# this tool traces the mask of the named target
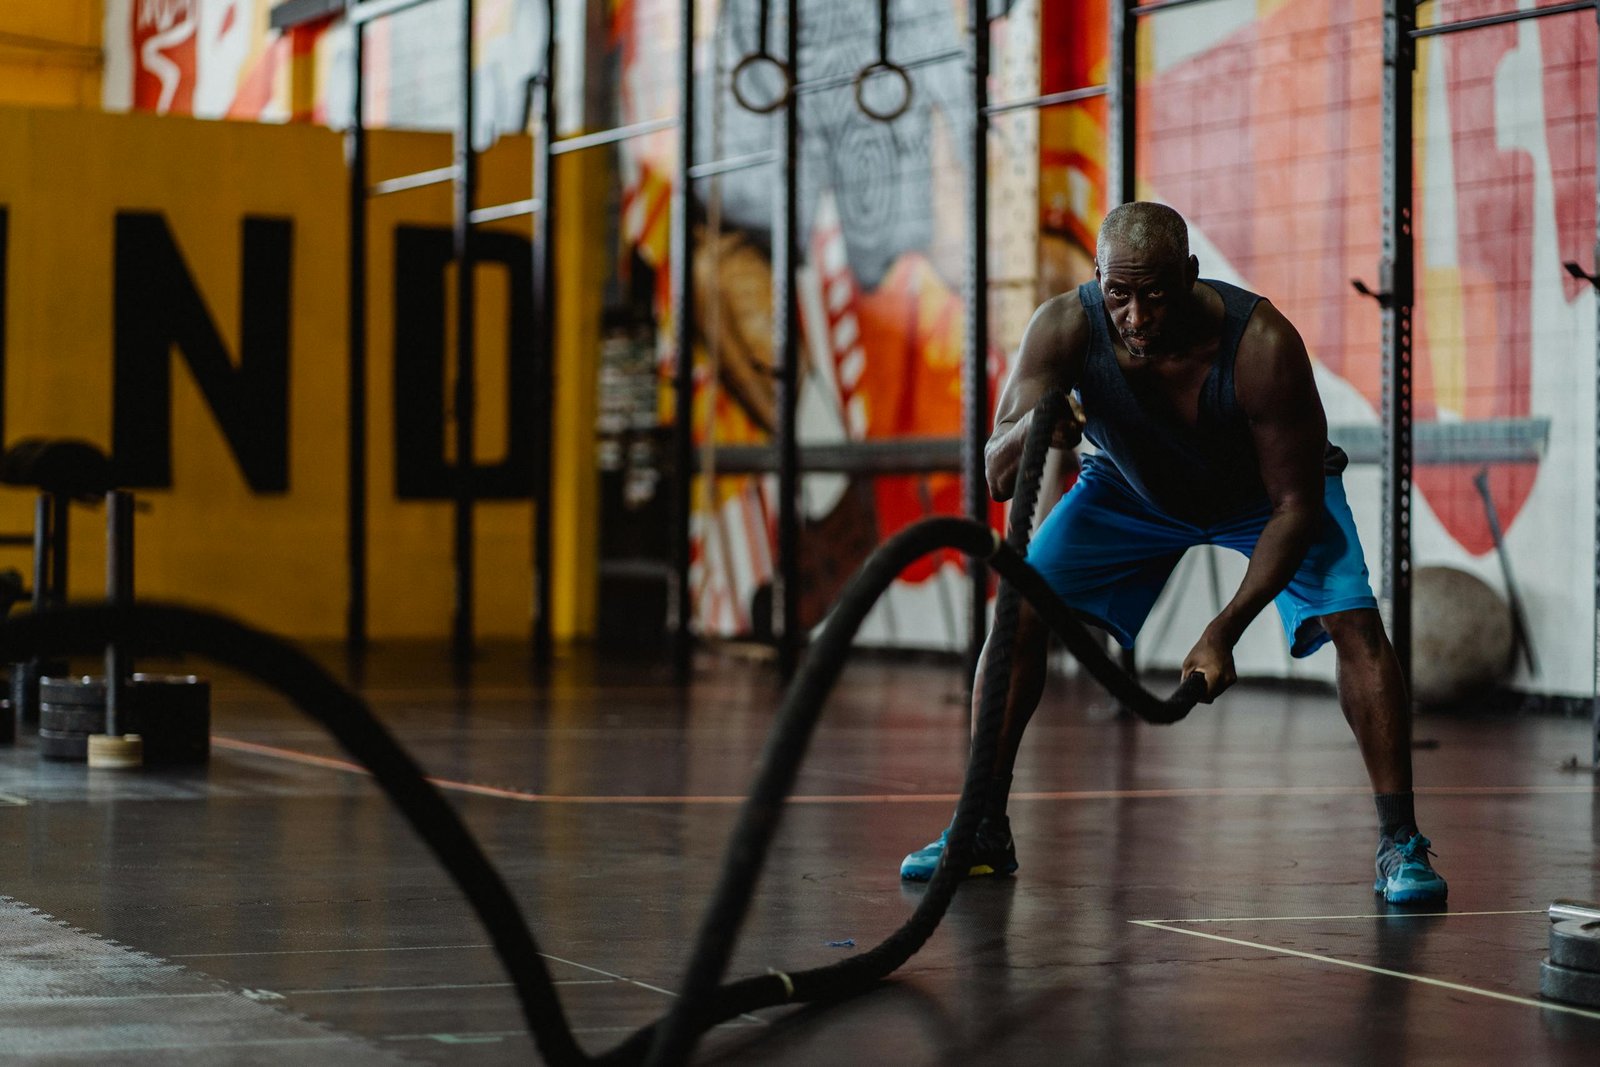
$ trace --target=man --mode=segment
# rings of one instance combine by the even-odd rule
[[[1354,732],[1375,794],[1379,825],[1375,888],[1392,904],[1444,899],[1447,884],[1432,868],[1412,808],[1409,697],[1379,616],[1340,476],[1348,458],[1327,441],[1326,423],[1305,346],[1292,325],[1268,301],[1222,281],[1200,280],[1183,218],[1169,207],[1141,201],[1108,213],[1097,242],[1095,280],[1047,302],[1035,313],[999,402],[996,426],[985,452],[990,493],[1002,502],[1012,495],[1033,408],[1048,391],[1077,389],[1083,414],[1055,430],[1060,444],[1080,431],[1098,450],[1085,458],[1079,480],[1044,520],[1028,551],[1028,559],[1066,603],[1129,647],[1184,550],[1196,544],[1223,544],[1250,557],[1238,591],[1201,635],[1183,663],[1182,676],[1198,671],[1207,679],[1207,699],[1215,698],[1237,680],[1231,652],[1244,630],[1269,601],[1275,601],[1294,656],[1305,657],[1331,639],[1337,653],[1339,703]],[[1024,603],[995,776],[969,875],[1011,873],[1017,866],[1005,805],[1018,743],[1043,691],[1047,630]],[[930,879],[945,846],[945,835],[906,857],[900,872],[906,880]]]

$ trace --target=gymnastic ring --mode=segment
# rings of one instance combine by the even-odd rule
[[[770,114],[787,105],[792,97],[794,89],[793,76],[789,65],[764,51],[758,51],[745,55],[734,68],[730,80],[731,93],[742,108],[757,114]],[[773,101],[759,106],[749,101],[744,95],[740,87],[741,76],[751,67],[762,62],[770,64],[779,71],[783,79],[783,89]]]
[[[909,73],[904,66],[881,58],[863,67],[857,75],[854,84],[854,92],[858,108],[870,118],[882,122],[891,122],[906,113],[912,103],[913,87]],[[864,85],[877,74],[892,74],[899,78],[903,91],[903,95],[897,107],[883,111],[876,111],[865,102]]]

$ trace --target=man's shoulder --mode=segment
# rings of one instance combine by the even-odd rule
[[[1267,299],[1261,298],[1256,305],[1239,344],[1234,363],[1237,397],[1247,410],[1256,407],[1255,398],[1275,397],[1287,383],[1311,380],[1310,359],[1301,335],[1287,317]]]
[[[1089,327],[1088,312],[1081,299],[1078,287],[1048,298],[1036,311],[1033,323],[1057,343],[1069,343],[1087,338]]]

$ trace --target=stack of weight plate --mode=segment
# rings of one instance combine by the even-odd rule
[[[209,758],[210,706],[209,682],[194,676],[134,674],[124,690],[125,704],[119,708],[119,733],[140,735],[143,740],[143,757],[145,764],[183,764],[204,762]],[[106,697],[104,678],[87,676],[78,678],[47,677],[40,680],[40,726],[37,740],[41,757],[52,760],[86,762],[89,735],[105,733]]]
[[[1547,998],[1588,1007],[1600,1008],[1600,920],[1569,919],[1551,924],[1549,938],[1549,957],[1541,963],[1541,994]]]

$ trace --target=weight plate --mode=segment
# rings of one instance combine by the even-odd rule
[[[1550,927],[1549,944],[1549,960],[1553,965],[1591,972],[1600,972],[1600,921],[1582,922],[1573,919],[1554,924]]]
[[[103,707],[83,707],[42,703],[40,710],[40,727],[55,733],[73,733],[88,734],[104,732],[105,724],[105,711]]]
[[[206,763],[210,754],[209,734],[202,733],[198,735],[144,735],[144,762],[148,765],[176,765]]]
[[[87,734],[66,734],[40,729],[38,735],[39,753],[43,758],[51,760],[85,762],[87,757]]]
[[[209,681],[192,675],[146,674],[137,673],[131,676],[131,684],[124,690],[131,700],[147,699],[168,702],[182,702],[189,706],[209,705],[210,695]],[[103,706],[105,701],[105,684],[103,676],[81,676],[73,678],[49,677],[40,680],[40,700],[45,703],[86,707]]]
[[[1544,997],[1572,1004],[1600,1008],[1600,973],[1559,966],[1547,959],[1541,962],[1540,992]]]

